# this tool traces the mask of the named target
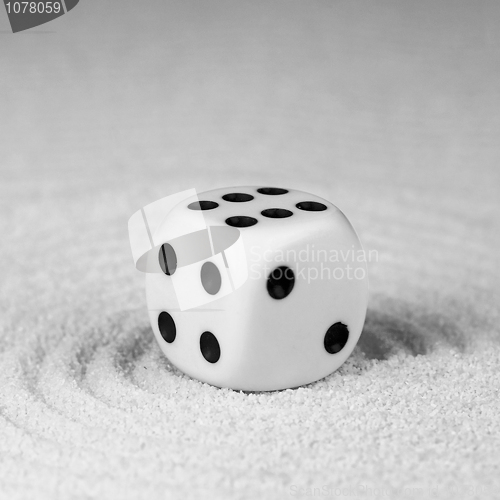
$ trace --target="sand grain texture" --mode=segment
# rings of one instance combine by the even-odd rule
[[[315,2],[151,2],[155,16],[135,2],[85,2],[50,25],[53,34],[2,36],[1,56],[0,313],[0,495],[1,499],[272,498],[304,497],[490,499],[500,492],[499,344],[500,138],[499,8],[495,2],[465,3]],[[264,394],[245,394],[207,386],[176,371],[160,353],[147,323],[142,276],[134,270],[126,234],[128,217],[143,205],[177,190],[247,184],[275,185],[313,191],[339,205],[354,224],[366,248],[378,251],[378,261],[370,263],[371,297],[365,329],[355,353],[338,372],[308,387]]]

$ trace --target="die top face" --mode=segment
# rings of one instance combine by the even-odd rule
[[[306,242],[320,235],[336,232],[340,238],[344,230],[355,232],[344,214],[332,203],[314,194],[286,188],[250,186],[222,187],[184,198],[167,214],[152,236],[158,245],[167,242],[173,245],[178,256],[180,268],[186,264],[190,255],[198,257],[204,246],[195,242],[198,237],[207,239],[206,228],[210,228],[211,236],[209,242],[215,253],[228,249],[238,238],[254,253],[268,253],[269,249],[278,252],[300,241]],[[158,259],[155,252],[150,255],[153,263]],[[183,241],[183,249],[178,248],[179,241]]]
[[[175,217],[189,218],[191,213],[202,213],[207,225],[235,227],[248,237],[252,234],[258,237],[266,232],[276,232],[285,233],[292,230],[297,231],[299,226],[309,227],[313,225],[324,223],[325,218],[330,218],[334,213],[339,211],[335,205],[315,195],[296,190],[272,187],[246,186],[220,188],[198,194],[198,201],[187,200],[179,204],[175,209]]]

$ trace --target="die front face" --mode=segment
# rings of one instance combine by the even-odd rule
[[[299,386],[322,378],[336,370],[352,352],[361,333],[367,306],[368,285],[361,245],[350,223],[338,208],[317,196],[298,191],[273,188],[239,187],[219,189],[200,194],[197,200],[183,199],[166,217],[157,230],[156,239],[169,242],[157,257],[166,272],[146,274],[147,300],[151,324],[160,347],[172,363],[190,376],[217,386],[250,391],[267,391]],[[198,218],[201,213],[208,228],[221,228],[208,231],[212,251],[202,259],[181,257],[184,248],[168,235],[172,220],[177,227],[194,215]],[[169,262],[185,263],[169,273]],[[223,227],[237,229],[234,234],[223,233]],[[202,243],[196,246],[201,257]]]

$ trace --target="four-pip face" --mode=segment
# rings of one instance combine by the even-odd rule
[[[235,187],[214,190],[197,195],[193,191],[182,193],[164,206],[153,204],[143,209],[142,218],[148,227],[149,243],[134,252],[138,239],[131,239],[136,267],[146,272],[146,291],[150,321],[158,343],[170,362],[189,375],[217,386],[250,391],[273,390],[299,386],[320,379],[337,369],[353,351],[361,332],[367,308],[368,282],[364,254],[357,236],[349,222],[339,209],[327,201],[309,193],[272,187]],[[130,230],[137,229],[141,221],[138,215]]]

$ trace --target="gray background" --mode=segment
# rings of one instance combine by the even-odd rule
[[[11,35],[6,14],[0,14],[0,110],[1,348],[2,490],[12,498],[38,497],[124,498],[204,495],[289,498],[293,487],[379,487],[400,498],[397,488],[422,488],[417,497],[448,498],[454,487],[462,498],[488,497],[498,490],[498,362],[500,127],[500,6],[499,2],[319,1],[101,2],[86,0],[62,18],[24,33]],[[126,231],[127,218],[141,206],[177,190],[242,184],[273,185],[310,190],[340,206],[352,221],[367,249],[379,252],[379,261],[370,263],[371,297],[366,327],[356,353],[339,372],[308,388],[256,396],[216,390],[181,375],[165,362],[151,338],[143,296],[143,276],[134,271]]]

